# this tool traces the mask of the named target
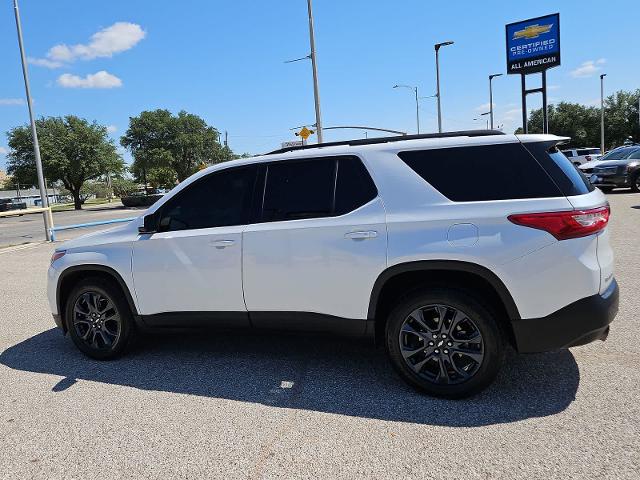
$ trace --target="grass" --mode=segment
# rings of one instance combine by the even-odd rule
[[[51,210],[53,212],[70,211],[74,210],[74,203],[67,203],[65,204],[60,204],[52,205]],[[83,207],[88,206],[98,205],[105,204],[109,203],[108,199],[91,199],[86,201],[83,205]],[[119,200],[113,199],[111,203]]]

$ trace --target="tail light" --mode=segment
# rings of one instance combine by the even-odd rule
[[[610,215],[610,209],[608,205],[606,206],[585,210],[578,210],[555,212],[518,214],[510,215],[507,219],[515,224],[546,231],[559,240],[583,237],[596,233],[604,229],[608,222]]]
[[[592,160],[590,159],[592,159],[590,155],[586,155],[585,158],[585,160],[588,162]]]

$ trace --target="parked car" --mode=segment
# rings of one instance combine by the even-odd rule
[[[494,381],[508,344],[520,352],[543,352],[605,339],[618,308],[618,288],[613,273],[613,257],[607,229],[609,208],[605,195],[590,184],[555,146],[564,139],[551,135],[505,135],[489,130],[373,139],[286,148],[266,155],[216,164],[189,177],[132,222],[107,231],[75,239],[56,247],[48,273],[48,299],[56,323],[86,356],[107,360],[123,354],[139,332],[170,327],[207,327],[333,332],[372,338],[386,347],[391,364],[407,383],[431,395],[458,399],[478,392]]]
[[[635,192],[640,192],[640,145],[631,145],[617,148],[609,152],[594,164],[584,165],[579,167],[582,172],[589,177],[590,182],[605,192],[609,192],[615,188],[630,188]]]
[[[576,149],[566,149],[561,151],[574,165],[578,166],[586,163],[592,161],[596,160],[602,156],[600,148],[580,148]]]
[[[0,212],[4,212],[16,210],[22,210],[27,208],[26,202],[20,202],[9,198],[5,198],[0,200]]]

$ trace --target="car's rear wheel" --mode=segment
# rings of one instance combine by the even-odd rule
[[[66,324],[72,340],[80,351],[92,358],[102,360],[115,358],[121,355],[132,342],[135,332],[131,311],[119,288],[115,283],[103,278],[96,277],[84,279],[73,288],[67,297],[65,313]]]
[[[631,187],[632,191],[636,193],[640,192],[640,173],[636,173],[634,177],[632,179],[632,185]]]
[[[401,300],[389,316],[386,327],[387,352],[395,369],[406,382],[427,394],[448,398],[463,398],[479,392],[488,386],[494,379],[501,365],[504,351],[502,334],[491,310],[466,291],[441,288],[434,288],[417,292]]]
[[[613,189],[613,187],[597,187],[604,193],[610,193]]]

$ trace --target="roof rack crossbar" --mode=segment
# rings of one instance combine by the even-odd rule
[[[446,138],[453,137],[463,137],[461,136],[473,137],[497,135],[504,135],[504,132],[496,130],[469,130],[467,131],[458,131],[439,133],[420,134],[385,137],[379,137],[322,143],[318,144],[286,147],[266,153],[268,155],[285,153],[291,151],[304,150],[311,149],[334,146],[341,146],[346,145],[350,146],[369,145],[409,140],[420,139]]]

